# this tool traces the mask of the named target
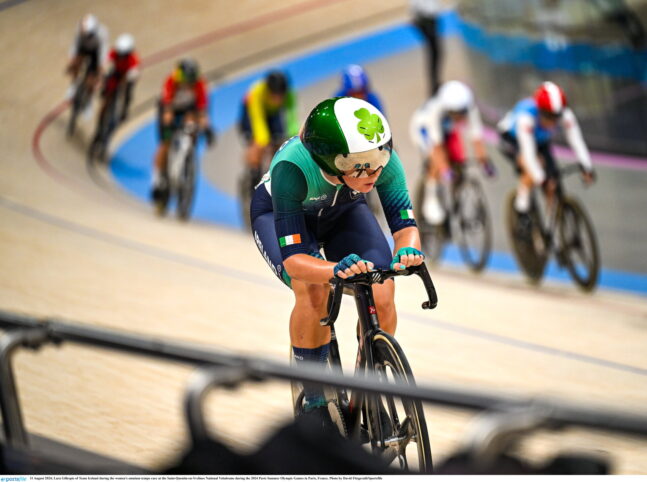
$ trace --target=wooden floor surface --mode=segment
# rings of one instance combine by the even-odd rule
[[[147,65],[137,88],[137,99],[153,98],[183,45],[207,70],[217,68],[269,45],[295,44],[288,56],[335,41],[342,35],[350,35],[407,18],[406,1],[373,1],[369,9],[360,1],[210,1],[158,2],[154,0],[100,2],[31,0],[0,11],[0,43],[5,48],[0,63],[0,146],[0,308],[34,315],[57,316],[94,325],[203,344],[285,361],[289,342],[287,324],[293,296],[270,273],[248,234],[210,225],[155,218],[147,207],[126,196],[107,176],[89,177],[82,154],[93,123],[82,124],[76,141],[65,140],[66,111],[45,127],[42,118],[62,101],[67,85],[63,69],[76,20],[90,10],[109,26],[113,37],[123,31],[132,31]],[[442,302],[433,313],[418,310],[423,291],[410,279],[398,284],[399,336],[419,381],[456,383],[515,394],[549,396],[639,411],[647,405],[647,308],[644,297],[601,291],[588,296],[567,285],[548,284],[538,289],[526,285],[517,277],[490,273],[477,277],[443,267],[434,274]],[[181,414],[182,391],[191,373],[187,367],[66,345],[16,357],[16,371],[25,418],[30,431],[145,466],[157,467],[178,451],[186,436]],[[245,451],[259,443],[264,435],[291,415],[289,393],[286,384],[272,383],[231,393],[213,393],[207,407],[214,432]],[[585,431],[535,436],[523,450],[540,457],[563,446],[613,452],[620,473],[647,473],[647,441]],[[429,406],[427,410],[433,449],[440,459],[455,449],[470,418],[464,413]],[[345,361],[353,359],[353,306],[345,303],[339,327]],[[418,96],[423,82],[416,77],[404,91]],[[406,108],[394,108],[402,133]],[[327,84],[319,94],[310,88],[305,99],[326,95]],[[303,43],[297,40],[314,31],[320,34]],[[242,33],[224,35],[232,25]]]

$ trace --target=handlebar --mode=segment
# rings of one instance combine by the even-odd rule
[[[344,288],[348,286],[382,284],[387,280],[399,276],[408,276],[415,274],[419,276],[423,282],[427,295],[428,299],[422,303],[422,309],[434,309],[437,305],[438,299],[435,287],[425,264],[424,263],[418,266],[411,266],[399,271],[377,269],[366,273],[358,274],[346,279],[335,277],[330,280],[331,290],[328,298],[327,309],[328,315],[319,321],[322,326],[330,326],[335,322],[338,316],[341,303],[341,299],[344,292]]]

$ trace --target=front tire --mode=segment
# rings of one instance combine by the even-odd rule
[[[600,266],[599,251],[596,235],[592,223],[584,209],[577,200],[570,198],[564,198],[558,218],[560,245],[563,252],[566,267],[575,283],[585,291],[592,291],[597,284]]]
[[[479,272],[486,266],[491,252],[492,236],[491,223],[484,192],[479,182],[472,178],[468,178],[458,186],[454,196],[456,204],[455,215],[458,236],[457,242],[463,260],[472,271]]]
[[[367,400],[369,408],[368,413],[371,443],[374,452],[384,457],[389,461],[398,460],[401,469],[418,471],[422,473],[433,473],[433,466],[429,438],[422,403],[416,400],[399,399],[384,395],[377,398],[370,396]],[[402,349],[394,338],[387,333],[379,332],[372,339],[374,370],[379,377],[386,381],[397,381],[416,385],[411,369]],[[413,467],[408,464],[414,462]]]
[[[178,197],[178,205],[177,207],[179,219],[186,221],[189,219],[193,205],[195,189],[195,162],[193,153],[190,149],[185,158],[182,179],[177,193]]]
[[[514,207],[514,203],[517,191],[513,190],[509,194],[506,203],[506,224],[508,235],[513,252],[519,266],[530,282],[537,285],[542,279],[548,257],[548,247],[542,231],[541,224],[535,203],[533,201],[529,214],[531,222],[531,228],[526,238],[519,235],[519,223],[518,215]]]

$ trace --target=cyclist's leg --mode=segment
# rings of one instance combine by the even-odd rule
[[[389,269],[393,256],[385,236],[377,220],[366,203],[362,201],[358,201],[347,207],[326,230],[324,245],[326,256],[329,261],[338,261],[349,254],[354,253],[365,259],[374,263],[376,268]],[[394,302],[395,285],[391,279],[383,284],[373,285],[373,290],[381,328],[391,334],[395,332],[397,320]]]
[[[151,196],[153,200],[157,200],[161,197],[166,186],[166,176],[167,160],[172,132],[173,114],[165,111],[161,101],[158,104],[158,135],[159,143],[154,158],[154,163],[152,177],[152,185]]]
[[[100,138],[106,134],[109,128],[108,123],[110,121],[109,117],[109,113],[107,110],[115,100],[116,89],[117,87],[115,78],[111,76],[112,77],[106,77],[104,81],[104,85],[101,91],[101,102],[96,132],[95,137],[95,141],[106,140]]]
[[[519,179],[514,205],[515,209],[518,213],[527,213],[530,209],[530,196],[533,188],[542,184],[545,179],[545,173],[538,155],[535,159],[525,158],[521,153],[517,145],[517,153],[516,157],[518,167],[521,173]],[[539,150],[537,153],[540,154]]]
[[[542,144],[538,145],[538,152],[543,162],[545,171],[545,175],[544,190],[546,197],[549,206],[553,206],[555,195],[559,180],[559,172],[557,164],[552,152],[550,141]]]
[[[125,82],[123,95],[124,95],[122,111],[120,112],[119,121],[120,123],[126,120],[129,114],[130,105],[132,100],[132,95],[134,87],[135,81],[126,79]]]
[[[271,199],[264,186],[260,186],[255,190],[251,205],[252,227],[253,236],[258,249],[272,271],[283,283],[292,288],[295,295],[295,304],[290,317],[290,337],[296,364],[309,363],[318,363],[323,364],[327,363],[330,339],[330,328],[320,326],[319,320],[326,316],[328,285],[306,283],[290,278],[285,270],[276,233]],[[327,404],[322,387],[316,384],[304,384],[305,411],[309,411]],[[308,237],[313,240],[308,248],[318,253],[318,245],[312,236]]]

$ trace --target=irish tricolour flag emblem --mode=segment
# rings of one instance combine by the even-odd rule
[[[410,219],[414,219],[413,209],[409,209],[407,210],[401,210],[400,213],[401,219],[405,220]]]
[[[297,244],[301,243],[301,235],[299,234],[294,234],[279,238],[279,242],[281,247],[289,246],[290,245]]]

